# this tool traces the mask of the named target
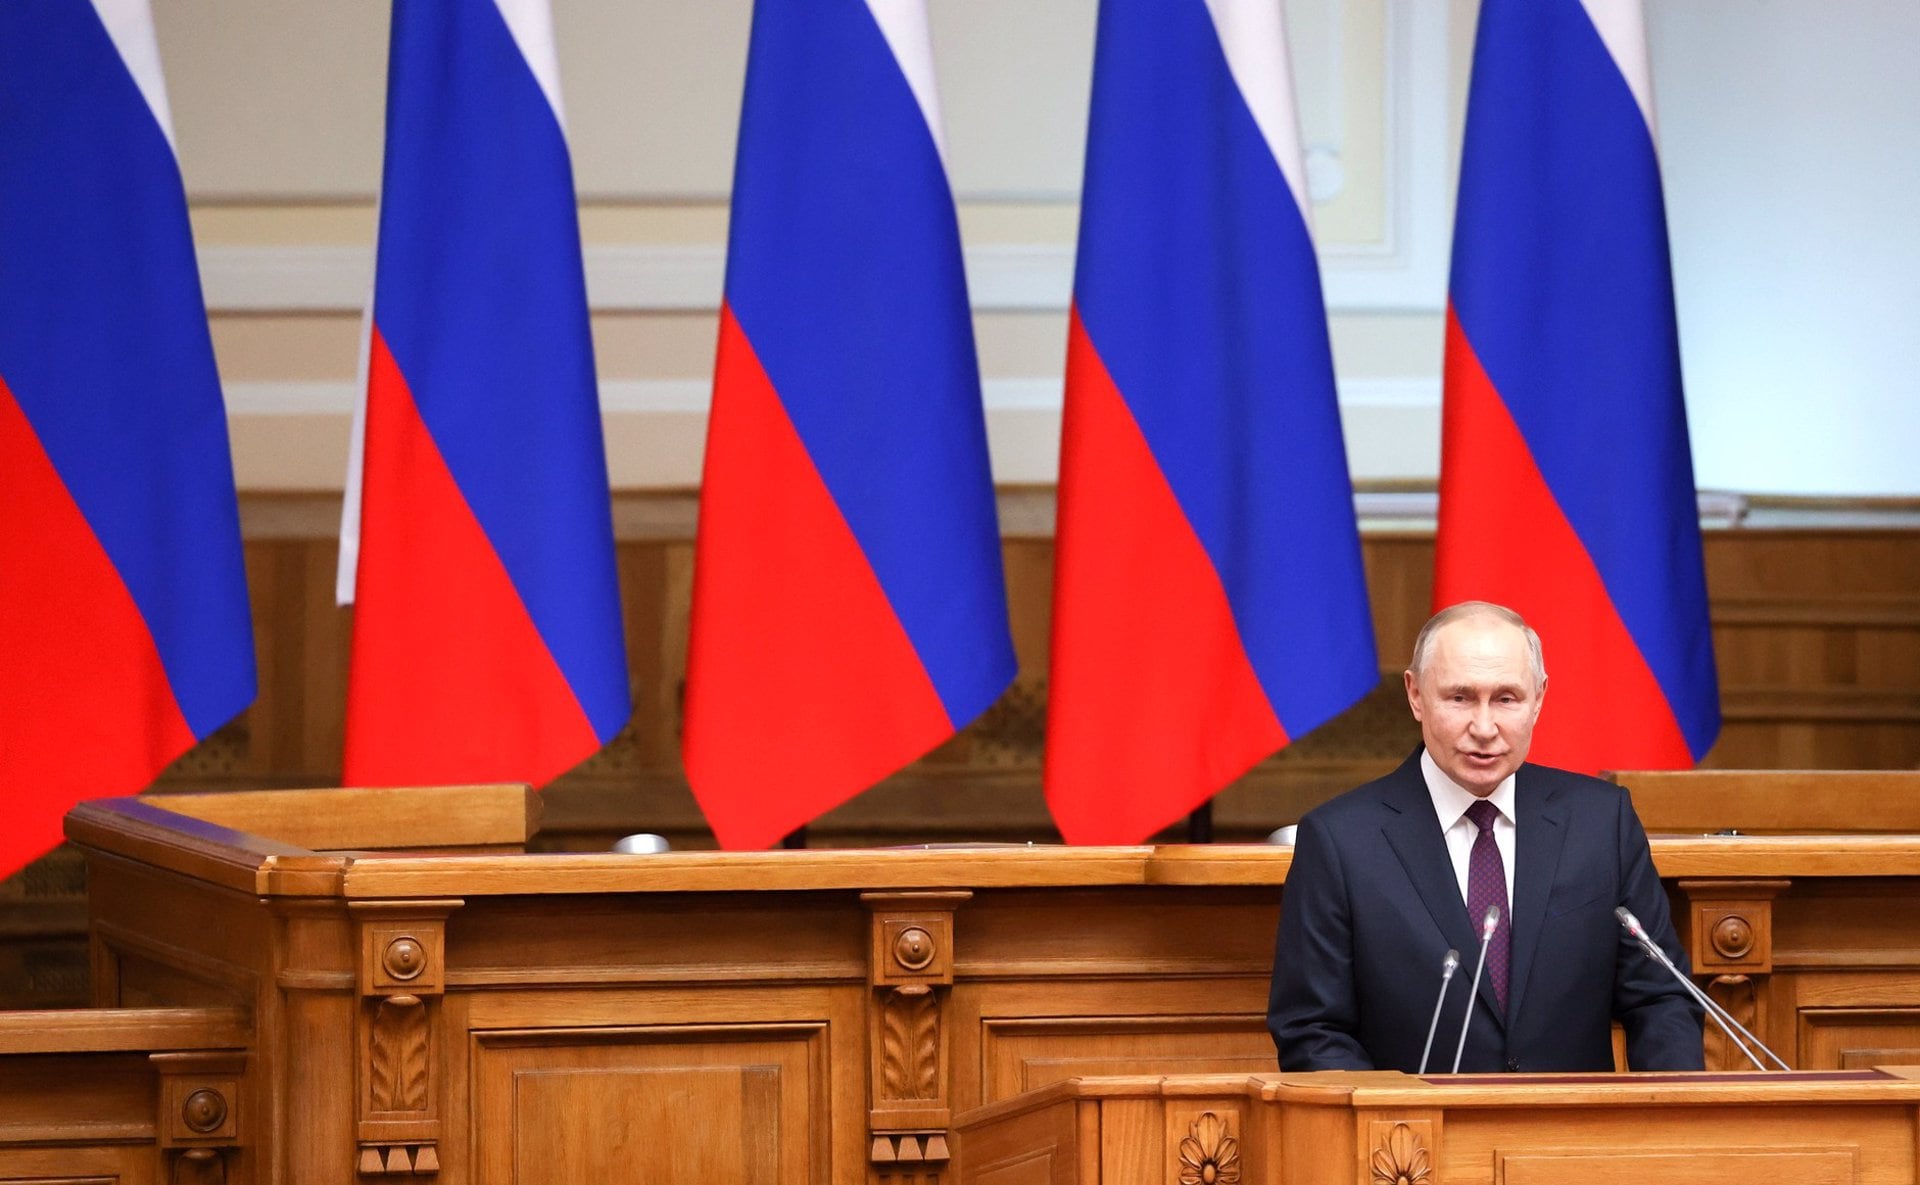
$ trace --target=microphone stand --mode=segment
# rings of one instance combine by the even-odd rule
[[[1459,952],[1454,949],[1448,949],[1443,960],[1441,983],[1424,1045],[1418,1073],[1425,1075],[1431,1050],[1446,995],[1447,988],[1459,964]]]
[[[1482,919],[1479,955],[1468,996],[1455,1056],[1452,1067],[1452,1073],[1458,1073],[1477,995],[1477,990],[1488,954],[1491,939],[1496,931],[1501,912],[1499,905],[1489,905]]]
[[[1766,1054],[1781,1070],[1791,1071],[1789,1066],[1726,1010],[1704,993],[1686,974],[1682,973],[1661,948],[1646,932],[1635,915],[1623,906],[1615,909],[1616,916],[1622,926],[1648,956],[1665,968],[1701,1006],[1728,1038],[1758,1070],[1766,1071],[1770,1068],[1760,1061],[1748,1043]]]

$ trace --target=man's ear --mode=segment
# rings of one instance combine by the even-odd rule
[[[1423,707],[1419,692],[1418,681],[1414,672],[1406,669],[1403,673],[1403,679],[1410,709],[1416,721],[1423,721]]]

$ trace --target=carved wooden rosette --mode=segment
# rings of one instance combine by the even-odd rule
[[[1213,1111],[1205,1111],[1192,1120],[1177,1147],[1177,1185],[1239,1185],[1241,1178],[1239,1141],[1232,1133],[1229,1121]]]
[[[165,1164],[164,1180],[181,1185],[226,1182],[230,1155],[241,1145],[241,1090],[247,1058],[245,1051],[158,1052],[148,1056],[159,1077],[156,1129]]]
[[[1706,992],[1747,1028],[1762,1038],[1762,1002],[1772,970],[1772,901],[1792,883],[1786,880],[1681,880],[1678,885],[1688,904],[1679,923],[1696,979],[1704,981]],[[1709,1021],[1705,1027],[1705,1061],[1707,1069],[1725,1071],[1751,1069],[1751,1061]]]
[[[358,1060],[356,1167],[361,1176],[430,1175],[439,1173],[440,1106],[441,1006],[445,983],[445,920],[460,900],[354,903],[350,905],[359,934],[358,990],[362,1000],[356,1019]]]
[[[1433,1122],[1429,1120],[1373,1120],[1368,1125],[1368,1180],[1371,1185],[1428,1185],[1437,1179]]]
[[[874,892],[861,895],[870,912],[870,1103],[869,1118],[871,1179],[893,1185],[935,1185],[948,1159],[951,1110],[946,1088],[947,1041],[940,1011],[953,981],[952,940],[954,910],[972,895],[968,892]]]

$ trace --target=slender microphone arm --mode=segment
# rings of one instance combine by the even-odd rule
[[[1497,928],[1501,913],[1500,906],[1490,904],[1482,917],[1479,955],[1468,996],[1451,1072],[1457,1073],[1461,1062],[1468,1031],[1491,940]]]
[[[1679,970],[1659,945],[1647,933],[1637,918],[1625,906],[1616,908],[1615,913],[1621,925],[1649,957],[1664,967],[1703,1008],[1736,1047],[1760,1070],[1770,1069],[1754,1053],[1755,1048],[1764,1053],[1782,1070],[1792,1069],[1784,1061],[1727,1011],[1697,986],[1689,976]]]
[[[1426,1070],[1439,1019],[1446,995],[1447,988],[1458,967],[1460,960],[1459,951],[1450,948],[1443,959],[1441,984],[1434,1008],[1419,1067],[1418,1073],[1424,1075]]]

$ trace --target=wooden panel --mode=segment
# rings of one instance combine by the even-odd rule
[[[1188,1072],[1211,1071],[1266,1072],[1278,1069],[1273,1045],[1263,1026],[1268,976],[1213,977],[1197,971],[1186,974],[1080,979],[1074,971],[1057,978],[1039,967],[1018,980],[957,981],[947,1010],[953,1043],[953,1107],[963,1109],[1006,1098],[1043,1083],[1080,1074],[1146,1065]]]
[[[1150,1182],[1177,1180],[1177,1174],[1168,1171],[1163,1108],[1159,1100],[1131,1099],[1108,1099],[1101,1109],[1099,1140],[1102,1185],[1146,1185]]]
[[[19,1150],[0,1148],[0,1185],[148,1185],[161,1180],[153,1151],[121,1148],[80,1147]]]
[[[458,967],[452,972],[458,985],[493,986],[599,981],[757,981],[836,976],[849,979],[865,975],[865,916],[812,895],[792,894],[760,898],[707,894],[626,899],[611,896],[576,902],[572,908],[557,911],[535,897],[473,901],[449,919],[449,936],[458,946]]]
[[[1757,1181],[1791,1182],[1795,1185],[1851,1185],[1859,1180],[1856,1153],[1847,1149],[1731,1149],[1711,1146],[1682,1149],[1573,1153],[1529,1152],[1501,1156],[1496,1165],[1496,1185],[1644,1185],[1649,1181],[1687,1181],[1691,1185],[1750,1185]]]
[[[151,1141],[154,1137],[154,1117],[157,1104],[156,1081],[144,1053],[13,1056],[0,1058],[0,1145],[48,1141]]]
[[[1316,1149],[1330,1162],[1336,1161],[1357,1143],[1355,1112],[1347,1108],[1325,1107],[1278,1108],[1278,1119],[1270,1124],[1278,1129],[1268,1153],[1270,1164],[1277,1160],[1279,1166],[1278,1185],[1330,1185],[1343,1181],[1344,1174],[1322,1172],[1323,1163],[1307,1156],[1285,1155],[1281,1149]]]
[[[559,1030],[477,1035],[474,1055],[474,1125],[480,1185],[565,1185],[572,1182],[642,1185],[663,1181],[825,1182],[832,1158],[819,1133],[831,1105],[825,1089],[824,1026],[715,1026],[689,1029]]]
[[[518,849],[537,829],[541,801],[524,785],[416,787],[390,803],[377,803],[354,790],[308,790],[297,801],[278,791],[239,791],[209,794],[173,793],[155,796],[156,806],[238,831],[266,836],[316,851],[343,849]]]
[[[1734,826],[1744,833],[1920,832],[1920,770],[1792,771],[1704,770],[1622,771],[1608,776],[1630,790],[1636,811],[1649,832],[1709,833]]]
[[[1865,1069],[1883,1065],[1920,1065],[1920,1007],[1878,1009],[1802,1009],[1799,1014],[1801,1067],[1806,1068]]]
[[[1704,1105],[1664,1105],[1652,1098],[1560,1106],[1543,1097],[1537,1107],[1469,1111],[1458,1106],[1450,1111],[1437,1180],[1473,1180],[1471,1167],[1537,1157],[1518,1174],[1494,1172],[1493,1182],[1637,1185],[1668,1180],[1737,1185],[1758,1181],[1788,1182],[1831,1181],[1877,1185],[1907,1185],[1915,1180],[1915,1120],[1913,1103],[1761,1104],[1770,1088],[1756,1081],[1722,1087],[1721,1102]],[[1784,1154],[1789,1158],[1775,1163],[1767,1158]]]
[[[1078,1105],[1074,1100],[1064,1100],[1045,1107],[1033,1109],[964,1140],[956,1141],[953,1185],[1102,1185],[1097,1177],[1083,1181],[1077,1174],[1079,1152]]]
[[[1239,1017],[1171,1016],[1095,1017],[1068,1019],[988,1020],[980,1032],[980,1058],[987,1088],[980,1102],[994,1101],[1074,1077],[1129,1074],[1266,1073],[1277,1069],[1276,1055],[1263,1015]]]

